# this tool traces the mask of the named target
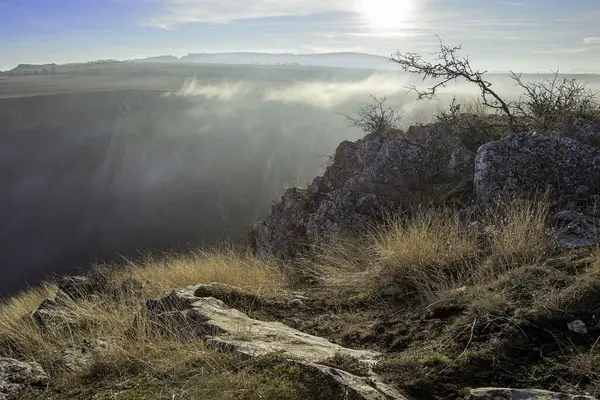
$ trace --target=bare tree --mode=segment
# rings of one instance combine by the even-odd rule
[[[479,87],[482,100],[485,106],[504,113],[509,119],[510,127],[516,127],[516,120],[511,111],[510,105],[505,101],[491,88],[492,83],[484,79],[484,75],[488,72],[474,69],[471,65],[468,57],[462,57],[457,54],[462,48],[462,46],[451,47],[444,44],[438,35],[439,49],[431,53],[434,62],[426,61],[419,53],[403,53],[399,51],[391,57],[391,61],[396,62],[405,71],[419,75],[424,82],[427,78],[439,81],[426,89],[420,89],[413,85],[408,88],[417,94],[418,100],[435,98],[438,89],[446,87],[449,82],[462,79],[475,84]]]
[[[392,129],[397,129],[398,124],[402,117],[402,113],[386,105],[388,98],[384,96],[380,99],[376,96],[370,95],[373,101],[370,103],[363,104],[359,110],[354,114],[340,114],[344,116],[351,126],[361,128],[366,134]]]

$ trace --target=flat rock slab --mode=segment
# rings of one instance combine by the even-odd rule
[[[597,400],[593,397],[589,396],[581,396],[534,389],[520,389],[498,388],[480,388],[471,390],[471,400]]]
[[[373,351],[349,349],[333,343],[324,338],[306,334],[281,323],[256,320],[238,310],[230,308],[223,301],[210,297],[197,297],[195,293],[202,293],[205,285],[196,285],[176,290],[164,299],[152,300],[147,303],[151,319],[169,329],[184,330],[186,336],[201,338],[208,346],[245,357],[276,355],[297,363],[303,367],[318,371],[322,374],[324,378],[335,384],[352,399],[363,400],[376,400],[407,399],[400,392],[382,382],[380,378],[372,372],[372,368],[382,354]],[[367,376],[357,376],[341,369],[322,364],[335,356],[352,357],[364,365],[369,372]]]

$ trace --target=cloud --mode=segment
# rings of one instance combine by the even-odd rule
[[[224,102],[241,101],[254,101],[303,104],[318,108],[331,108],[347,102],[360,100],[370,94],[378,96],[392,96],[402,92],[406,92],[407,77],[396,74],[378,73],[361,80],[347,81],[315,81],[292,83],[278,87],[258,85],[256,83],[243,81],[231,82],[224,81],[217,84],[203,85],[194,78],[188,79],[180,90],[165,93],[164,97],[182,97],[191,98],[196,97]]]
[[[406,79],[396,74],[376,74],[360,81],[334,82],[319,81],[299,83],[286,87],[274,89],[265,94],[264,101],[273,101],[287,103],[301,103],[322,108],[330,108],[346,102],[371,93],[378,96],[390,96],[405,91]]]
[[[170,29],[192,23],[201,23],[222,24],[242,20],[273,17],[294,16],[303,16],[329,12],[348,12],[348,2],[340,0],[330,0],[326,1],[316,0],[288,0],[284,1],[276,0],[162,0],[166,11],[161,15],[154,16],[142,22],[142,25],[165,29]]]
[[[200,83],[194,77],[186,80],[182,88],[174,92],[168,92],[163,96],[168,97],[174,96],[179,97],[202,97],[211,100],[230,101],[244,96],[250,92],[250,86],[241,81],[232,83],[228,82],[224,82],[214,85],[204,85]]]
[[[587,37],[583,39],[583,42],[586,44],[600,44],[600,37]]]

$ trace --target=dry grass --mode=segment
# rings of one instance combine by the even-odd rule
[[[259,295],[283,288],[285,282],[277,264],[273,262],[248,256],[241,255],[232,251],[226,250],[222,251],[198,252],[187,255],[163,259],[148,258],[141,262],[134,264],[129,268],[118,274],[117,280],[120,280],[131,277],[143,282],[148,282],[152,292],[144,294],[149,295],[159,294],[174,288],[205,282],[216,282],[235,286]]]
[[[101,272],[110,280],[105,292],[90,300],[79,300],[66,309],[67,314],[62,321],[42,329],[28,316],[46,298],[52,298],[56,290],[54,285],[47,284],[14,297],[0,307],[0,355],[39,362],[50,374],[59,387],[71,387],[90,374],[133,375],[141,373],[159,375],[181,363],[186,364],[190,357],[208,364],[222,357],[198,344],[192,349],[177,342],[177,335],[156,334],[154,324],[149,323],[143,305],[147,299],[165,294],[177,287],[206,282],[217,282],[236,286],[255,295],[264,295],[281,290],[285,282],[276,264],[237,254],[231,251],[219,252],[199,252],[185,256],[168,258],[163,260],[149,259],[117,271],[105,270]],[[87,370],[76,373],[66,369],[61,354],[68,349],[95,338],[110,342],[109,350],[97,354],[93,364]],[[128,277],[147,283],[140,291],[120,300],[113,296],[112,288]]]
[[[394,219],[388,227],[373,234],[371,238],[377,259],[377,268],[373,271],[382,285],[394,285],[405,295],[425,300],[432,299],[436,293],[454,286],[457,281],[462,281],[464,276],[471,267],[472,262],[479,252],[475,237],[464,229],[456,213],[448,212],[429,212],[421,211],[407,219],[401,218]]]
[[[486,229],[483,237],[464,226],[455,210],[420,211],[410,216],[395,216],[384,226],[378,228],[358,240],[329,245],[318,259],[318,264],[326,286],[336,296],[363,294],[372,295],[393,293],[395,297],[426,303],[435,301],[466,286],[477,286],[513,269],[542,262],[551,254],[551,240],[547,235],[545,227],[548,209],[544,202],[518,201],[507,205],[485,219]]]
[[[551,240],[546,231],[546,224],[548,216],[548,207],[546,202],[530,200],[517,200],[508,204],[494,214],[489,214],[487,220],[489,240],[488,244],[493,263],[506,268],[518,267],[522,265],[539,263],[547,258],[551,249]]]

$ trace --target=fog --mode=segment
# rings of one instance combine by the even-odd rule
[[[290,186],[305,185],[326,167],[329,158],[341,140],[354,140],[364,135],[358,129],[349,127],[341,114],[354,112],[371,94],[389,97],[389,105],[404,111],[404,123],[424,122],[455,95],[469,101],[477,95],[475,89],[465,85],[454,85],[436,102],[415,104],[414,96],[407,93],[406,86],[419,80],[394,72],[315,72],[241,73],[237,71],[231,75],[213,76],[207,73],[187,74],[174,89],[115,88],[0,98],[0,231],[2,278],[0,282],[0,296],[4,296],[52,274],[71,273],[96,261],[118,262],[146,251],[174,251],[226,242],[243,244],[249,224],[267,214],[272,203]],[[502,78],[501,91],[515,96],[515,88]]]

